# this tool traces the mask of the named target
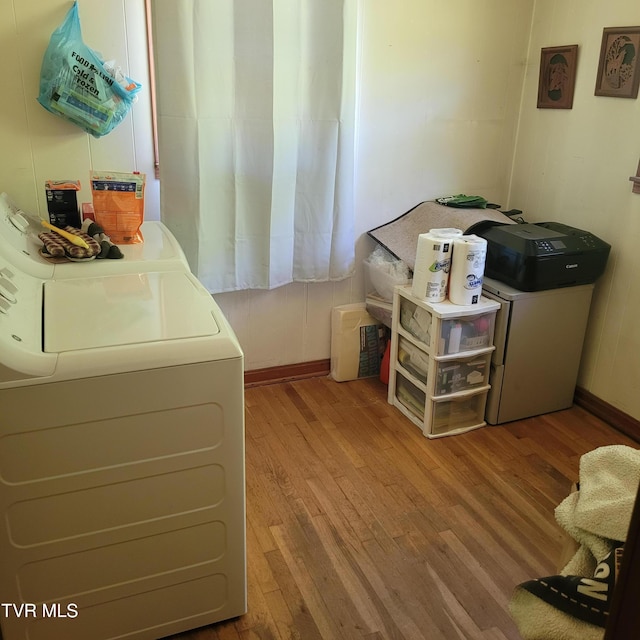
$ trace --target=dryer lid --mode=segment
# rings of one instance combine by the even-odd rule
[[[220,332],[213,314],[213,301],[210,295],[192,274],[181,272],[153,272],[147,273],[48,281],[44,283],[43,337],[44,351],[52,353],[194,338],[214,335]]]
[[[135,261],[147,262],[151,261],[172,262],[183,264],[188,269],[187,261],[181,248],[174,236],[164,224],[158,221],[144,221],[139,231],[144,238],[144,242],[135,244],[122,244],[118,246],[128,262]]]

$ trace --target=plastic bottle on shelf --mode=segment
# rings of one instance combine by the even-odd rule
[[[450,331],[448,349],[449,354],[456,353],[460,350],[460,346],[462,331],[462,324],[459,322],[455,322],[452,326]]]

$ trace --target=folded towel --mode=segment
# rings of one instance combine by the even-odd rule
[[[640,480],[640,451],[624,445],[613,445],[599,448],[582,456],[580,460],[580,483],[579,498],[575,509],[574,522],[576,526],[603,538],[619,541],[625,541],[628,530],[632,511]]]
[[[595,534],[584,528],[577,526],[576,521],[577,507],[581,498],[580,491],[575,491],[562,501],[555,509],[555,516],[556,520],[566,533],[578,543],[582,552],[583,558],[577,567],[572,567],[572,574],[577,575],[590,575],[598,559],[605,557],[615,546],[614,541]],[[565,574],[565,568],[560,572]],[[582,573],[581,568],[586,572]]]

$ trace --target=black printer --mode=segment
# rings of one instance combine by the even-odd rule
[[[487,240],[485,275],[523,291],[537,291],[593,283],[604,271],[610,250],[610,245],[586,231],[555,222],[540,222],[542,223],[497,224],[475,232]]]

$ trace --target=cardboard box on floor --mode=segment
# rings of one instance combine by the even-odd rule
[[[384,325],[376,320],[367,312],[365,303],[355,303],[332,308],[331,336],[331,377],[338,382],[353,380],[360,378],[378,376],[380,372],[380,366],[386,342]]]

